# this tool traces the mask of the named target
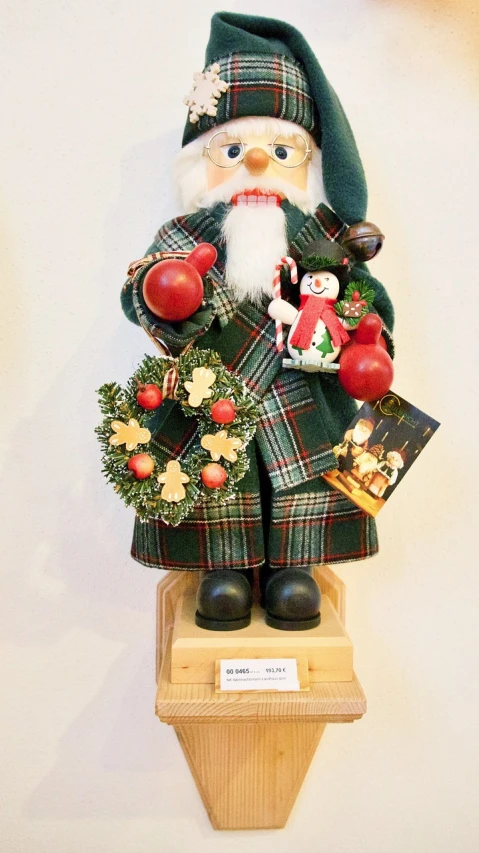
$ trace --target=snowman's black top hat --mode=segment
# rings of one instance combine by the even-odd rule
[[[308,245],[305,249],[301,260],[300,265],[306,272],[313,272],[325,270],[332,272],[339,280],[343,284],[347,278],[350,269],[349,260],[343,247],[337,243],[326,239],[320,239]]]

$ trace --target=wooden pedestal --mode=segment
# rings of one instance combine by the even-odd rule
[[[215,683],[215,662],[221,659],[287,658],[306,659],[309,682],[351,681],[353,676],[353,646],[335,609],[327,595],[322,597],[320,626],[304,631],[281,631],[270,627],[266,624],[263,611],[257,603],[253,607],[251,624],[247,628],[230,632],[214,632],[195,626],[196,597],[193,590],[188,590],[178,601],[172,640],[170,676],[172,683]]]
[[[285,825],[326,724],[330,722],[353,722],[366,712],[366,699],[356,676],[345,682],[312,682],[309,692],[267,693],[215,693],[214,683],[171,683],[171,641],[179,597],[197,587],[199,578],[196,573],[171,573],[158,585],[158,641],[157,654],[158,684],[156,712],[160,719],[174,727],[212,824],[215,829],[241,829],[280,828]],[[344,622],[345,586],[328,567],[314,570],[323,595],[327,595],[340,617]]]

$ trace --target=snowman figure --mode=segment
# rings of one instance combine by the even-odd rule
[[[336,359],[340,352],[342,345],[350,340],[346,329],[349,325],[348,319],[338,316],[335,307],[341,288],[349,271],[349,262],[341,246],[328,240],[320,240],[308,247],[308,254],[302,259],[301,266],[307,270],[300,282],[300,303],[298,309],[282,298],[273,299],[268,308],[269,315],[278,322],[291,326],[287,341],[287,349],[292,359],[284,359],[283,366],[314,372],[320,370],[329,372],[340,369]],[[363,311],[362,304],[357,310]]]

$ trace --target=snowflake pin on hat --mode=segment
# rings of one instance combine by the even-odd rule
[[[184,99],[184,103],[190,107],[189,120],[192,124],[196,124],[202,115],[216,116],[218,100],[221,96],[229,88],[229,84],[225,81],[220,79],[219,74],[221,69],[219,64],[214,63],[209,69],[202,73],[198,72],[194,74],[192,89]]]

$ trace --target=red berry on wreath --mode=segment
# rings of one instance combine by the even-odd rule
[[[146,410],[153,410],[159,407],[163,400],[163,394],[159,387],[156,384],[150,383],[148,384],[140,384],[136,399],[139,405]]]
[[[128,461],[128,469],[133,472],[134,476],[140,480],[148,478],[154,470],[155,464],[153,458],[148,454],[142,453],[132,456]]]
[[[201,472],[201,478],[204,485],[208,488],[215,489],[221,487],[229,476],[223,466],[217,463],[210,463],[205,466]]]
[[[211,408],[211,416],[213,421],[218,424],[230,424],[235,420],[236,412],[234,405],[229,399],[220,399],[214,403]]]

